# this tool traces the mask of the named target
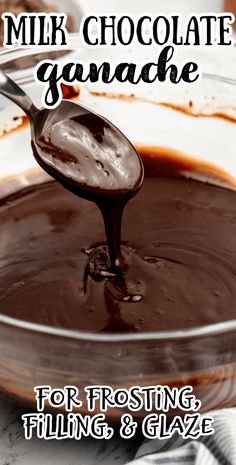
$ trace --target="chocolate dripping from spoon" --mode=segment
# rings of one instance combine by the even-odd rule
[[[96,203],[103,216],[108,246],[110,263],[108,268],[112,272],[122,271],[124,267],[120,246],[122,217],[125,206],[130,199],[136,194],[141,187],[144,178],[143,165],[140,157],[132,145],[122,132],[108,120],[80,105],[63,99],[58,107],[51,110],[36,108],[30,98],[18,85],[2,72],[0,72],[0,93],[7,97],[23,109],[30,121],[32,146],[35,159],[44,170],[67,189],[79,196]]]

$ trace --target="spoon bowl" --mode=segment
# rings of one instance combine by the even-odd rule
[[[31,126],[33,152],[37,161],[47,173],[52,176],[69,190],[86,199],[98,202],[109,197],[109,201],[129,199],[140,189],[143,181],[143,167],[141,159],[132,145],[120,130],[109,121],[86,108],[67,100],[63,100],[55,110],[40,109],[36,112]]]

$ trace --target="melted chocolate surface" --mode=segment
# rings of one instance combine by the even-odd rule
[[[4,200],[0,207],[0,311],[8,316],[52,326],[101,332],[135,332],[189,328],[236,318],[236,194],[232,191],[195,181],[183,179],[179,176],[175,163],[162,164],[162,171],[158,171],[158,158],[151,158],[147,153],[143,158],[146,174],[142,189],[128,204],[124,212],[121,249],[125,265],[122,273],[112,273],[106,263],[108,255],[102,215],[94,202],[89,202],[72,194],[55,182],[49,183],[23,191]]]

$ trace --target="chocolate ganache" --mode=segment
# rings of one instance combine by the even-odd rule
[[[25,189],[3,200],[0,206],[1,235],[0,240],[0,304],[1,312],[11,317],[57,327],[103,332],[132,332],[166,330],[194,327],[236,318],[236,194],[231,190],[188,179],[183,179],[180,174],[184,166],[168,158],[161,160],[156,152],[142,150],[142,155],[145,171],[145,178],[141,190],[129,202],[124,212],[121,247],[124,265],[121,269],[111,271],[106,237],[102,216],[96,204],[74,195],[54,181]],[[62,154],[66,149],[61,140]],[[63,175],[68,175],[63,166]]]

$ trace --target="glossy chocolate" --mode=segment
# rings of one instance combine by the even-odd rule
[[[236,193],[230,190],[187,179],[182,179],[180,173],[184,165],[162,159],[144,152],[143,158],[146,175],[142,189],[128,204],[125,211],[122,238],[122,252],[126,266],[122,274],[109,274],[106,262],[107,244],[102,217],[95,203],[77,197],[54,182],[31,188],[3,201],[0,210],[1,233],[0,240],[0,304],[1,312],[12,317],[52,326],[98,332],[140,332],[189,328],[232,319],[236,317]]]
[[[108,267],[110,271],[116,271],[124,266],[120,249],[120,242],[122,215],[127,202],[137,193],[143,183],[143,167],[141,159],[132,145],[128,140],[114,125],[104,118],[70,101],[64,100],[55,110],[41,110],[35,114],[32,137],[32,145],[35,158],[45,171],[76,195],[96,203],[103,215],[109,251],[109,262]]]

